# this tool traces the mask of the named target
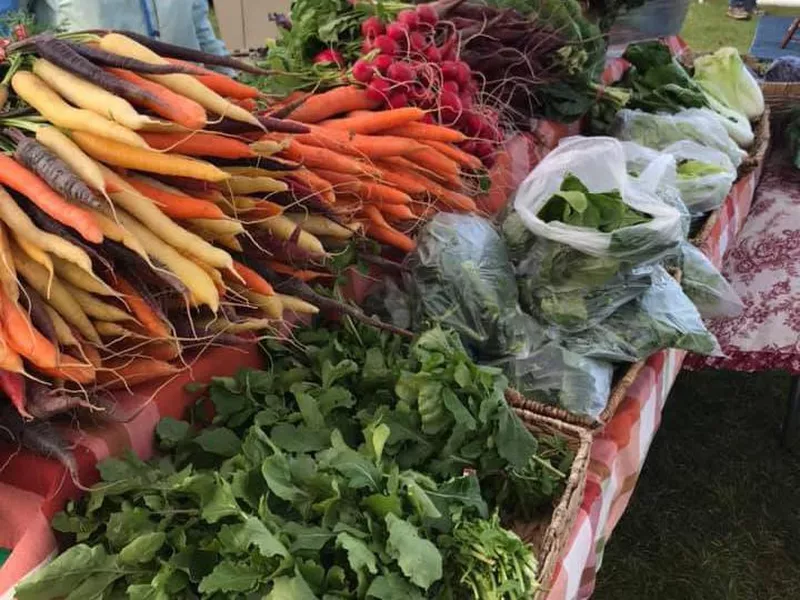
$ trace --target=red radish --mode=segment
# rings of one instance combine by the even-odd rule
[[[470,140],[460,145],[460,149],[469,154],[474,156],[478,156],[476,150],[477,142],[474,140]]]
[[[352,71],[353,78],[357,81],[363,83],[369,83],[372,79],[374,75],[374,66],[368,61],[362,59],[357,61],[353,66]]]
[[[418,15],[415,10],[407,9],[400,12],[396,17],[396,21],[406,26],[407,30],[412,30],[419,26],[419,19]]]
[[[460,123],[462,124],[463,130],[466,134],[472,137],[478,137],[484,126],[484,121],[478,114],[471,112],[465,112],[462,116]]]
[[[448,61],[453,61],[457,60],[457,35],[453,34],[448,37],[440,48],[441,55],[443,60]]]
[[[366,39],[362,42],[361,49],[361,54],[366,55],[373,51],[374,47],[372,39]]]
[[[361,32],[363,36],[368,39],[372,39],[376,38],[384,33],[384,25],[376,15],[365,20],[361,25]]]
[[[434,45],[432,45],[426,49],[424,53],[428,61],[433,63],[437,63],[441,62],[441,55],[438,48]]]
[[[393,58],[390,55],[383,54],[376,57],[372,63],[374,68],[382,74],[385,74],[389,68],[394,62]]]
[[[386,33],[387,36],[399,44],[405,43],[408,37],[408,30],[406,26],[398,22],[390,24],[387,28]]]
[[[435,120],[432,114],[428,113],[429,114],[425,114],[421,120],[422,123],[427,124],[435,124]]]
[[[472,94],[462,91],[459,95],[463,109],[467,110],[471,109],[474,103],[474,97]]]
[[[390,56],[394,56],[398,51],[398,46],[396,42],[391,38],[386,35],[381,35],[376,38],[374,42],[374,47],[379,50],[381,54]]]
[[[331,48],[329,48],[320,52],[314,57],[313,62],[315,64],[324,64],[333,63],[340,67],[344,66],[344,60],[341,54],[337,51]]]
[[[409,47],[410,51],[418,53],[423,53],[428,45],[426,38],[420,33],[415,31],[409,34]]]
[[[438,24],[439,18],[435,9],[429,5],[424,4],[418,6],[416,9],[417,16],[420,22],[431,26],[435,26]]]
[[[380,77],[375,77],[368,86],[366,94],[369,99],[378,102],[385,102],[389,95],[391,87],[390,82]]]
[[[413,71],[407,63],[399,62],[396,61],[389,66],[386,74],[388,79],[394,82],[403,84],[412,82],[415,78]]]
[[[389,97],[388,104],[393,109],[408,107],[408,99],[405,93],[401,92],[395,92]]]
[[[457,61],[447,60],[443,60],[441,64],[441,69],[443,78],[448,81],[458,81],[458,71],[459,69]]]
[[[482,159],[485,159],[491,156],[494,152],[494,148],[493,144],[487,141],[480,140],[475,142],[475,150],[474,155]]]
[[[445,90],[440,93],[439,101],[440,113],[443,124],[453,124],[460,116],[462,112],[462,106],[459,96],[455,93]]]
[[[460,61],[456,63],[456,81],[462,86],[466,86],[471,82],[472,75],[470,67],[465,63]]]
[[[458,83],[454,81],[445,81],[440,88],[444,91],[448,91],[458,95],[460,91]]]

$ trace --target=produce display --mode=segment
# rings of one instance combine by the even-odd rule
[[[721,206],[754,146],[753,124],[765,110],[761,90],[737,54],[727,48],[685,67],[660,42],[631,45],[624,54],[630,68],[618,83],[601,86],[605,31],[614,15],[638,2],[577,3],[548,0],[441,0],[429,4],[297,0],[289,16],[273,16],[283,31],[252,63],[181,48],[126,31],[46,32],[6,45],[2,85],[8,93],[0,113],[0,391],[9,401],[0,408],[0,435],[62,462],[79,488],[78,468],[55,422],[102,416],[127,389],[182,374],[212,346],[238,346],[260,340],[270,368],[213,380],[186,420],[164,419],[157,427],[158,458],[145,463],[132,454],[102,462],[100,482],[53,520],[71,546],[16,590],[19,600],[57,598],[472,598],[490,600],[526,598],[541,587],[540,537],[568,485],[574,457],[563,436],[534,435],[505,400],[506,389],[593,419],[603,412],[620,369],[667,347],[714,355],[720,348],[702,319],[735,315],[742,305],[732,288],[689,239],[691,228]],[[535,140],[540,120],[582,121],[584,133],[553,144],[497,215],[482,211],[510,139]],[[213,70],[218,66],[240,71],[235,79]],[[522,532],[535,522],[540,538]]]

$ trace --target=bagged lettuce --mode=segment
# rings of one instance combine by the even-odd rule
[[[719,208],[729,193],[737,176],[737,172],[727,155],[720,151],[706,147],[692,141],[682,141],[669,145],[659,152],[632,142],[624,143],[629,174],[646,179],[646,169],[662,154],[669,154],[676,159],[676,175],[674,184],[680,193],[682,199],[691,214],[702,214]]]
[[[727,47],[719,49],[715,53],[699,57],[695,60],[694,65],[695,70],[694,79],[706,92],[730,108],[744,115],[751,120],[757,119],[765,112],[765,103],[763,94],[756,79],[743,62],[739,53],[735,48]]]
[[[697,308],[704,319],[732,318],[740,315],[744,308],[743,302],[732,286],[699,248],[688,242],[682,245],[682,270],[681,287]]]
[[[622,141],[630,141],[655,150],[663,150],[676,142],[688,140],[724,153],[737,169],[747,155],[731,137],[717,114],[707,109],[689,109],[673,115],[661,114],[653,114],[625,109],[618,113],[612,128],[613,136]]]

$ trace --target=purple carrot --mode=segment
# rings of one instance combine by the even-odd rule
[[[39,332],[43,334],[48,340],[56,346],[58,345],[58,337],[52,320],[46,308],[46,304],[39,294],[32,288],[28,285],[21,283],[22,292],[19,299],[24,303],[33,324]]]
[[[148,74],[181,74],[198,75],[203,73],[200,69],[185,65],[175,64],[154,64],[115,54],[91,45],[65,42],[77,53],[95,63],[105,66],[129,70],[134,72]]]

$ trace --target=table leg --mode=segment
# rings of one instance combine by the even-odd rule
[[[787,47],[790,42],[800,26],[800,18],[796,18],[786,33],[784,37],[780,46],[783,50]]]
[[[787,405],[787,410],[784,421],[782,433],[782,445],[784,449],[788,448],[796,435],[800,421],[800,376],[794,376],[792,379]]]

